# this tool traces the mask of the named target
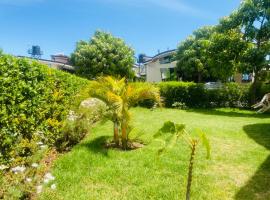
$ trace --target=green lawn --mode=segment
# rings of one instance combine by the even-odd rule
[[[175,147],[159,158],[157,152],[161,144],[159,140],[154,140],[153,136],[161,127],[165,121],[171,120],[178,123],[185,123],[190,132],[195,133],[196,128],[200,128],[208,135],[212,148],[212,157],[209,161],[205,159],[205,153],[203,148],[199,149],[195,162],[194,176],[191,199],[196,200],[218,200],[235,199],[239,200],[270,199],[270,115],[262,115],[249,111],[242,111],[231,109],[185,111],[168,109],[158,109],[153,111],[141,108],[134,108],[132,112],[134,126],[145,133],[140,137],[146,144],[144,148],[126,152],[110,149],[105,149],[102,144],[112,136],[112,123],[98,124],[84,141],[78,145],[70,152],[60,157],[56,162],[52,171],[56,178],[57,189],[52,191],[49,187],[40,195],[40,199],[89,200],[87,199],[102,200],[114,199],[118,200],[179,199],[185,199],[186,178],[190,151],[185,143],[181,141]]]

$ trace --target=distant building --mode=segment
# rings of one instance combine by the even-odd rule
[[[65,55],[61,54],[57,54],[55,55],[51,55],[52,62],[53,61],[61,63],[68,64],[69,64],[69,57]]]
[[[76,72],[75,71],[75,68],[69,64],[69,57],[61,54],[62,55],[57,54],[59,55],[53,55],[51,56],[52,60],[51,60],[36,58],[21,56],[16,56],[20,58],[25,58],[33,60],[35,60],[50,67],[51,68],[60,70],[65,71],[72,73]]]
[[[143,62],[140,64],[141,68],[141,73],[144,73],[146,76],[146,81],[149,82],[159,82],[167,80],[175,73],[176,61],[173,59],[176,52],[175,48],[174,50],[170,50],[163,52],[159,53],[156,55],[152,57],[147,56],[143,57],[143,56],[139,59]]]

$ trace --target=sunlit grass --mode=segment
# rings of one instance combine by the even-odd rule
[[[74,199],[78,200],[91,199],[105,200],[110,199],[124,200],[143,199],[184,199],[185,195],[187,171],[190,150],[185,143],[180,141],[175,147],[159,158],[157,152],[161,145],[159,141],[153,139],[153,135],[159,130],[165,121],[171,120],[177,123],[185,123],[189,131],[194,135],[196,128],[200,128],[207,134],[212,146],[211,160],[206,160],[204,149],[199,149],[195,162],[194,175],[191,198],[195,200],[240,199],[244,200],[255,199],[270,199],[268,195],[270,190],[270,170],[269,152],[270,146],[270,116],[254,114],[254,112],[229,109],[184,111],[168,109],[158,109],[153,111],[141,108],[132,109],[133,124],[139,131],[145,133],[140,137],[146,144],[143,148],[126,152],[112,149],[108,150],[103,147],[104,140],[112,139],[112,123],[98,124],[84,141],[67,154],[60,157],[55,164],[52,172],[56,177],[57,189],[52,191],[49,187],[40,195],[40,199]]]

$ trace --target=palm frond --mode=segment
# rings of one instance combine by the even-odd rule
[[[206,157],[208,160],[210,158],[211,150],[210,142],[209,142],[208,138],[207,138],[205,133],[200,130],[200,138],[203,145],[206,149],[207,154]]]

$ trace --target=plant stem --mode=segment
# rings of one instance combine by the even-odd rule
[[[125,121],[124,123],[123,121],[121,125],[122,133],[122,147],[125,151],[127,148],[127,129]]]
[[[116,120],[114,123],[114,141],[117,147],[118,145],[119,147],[119,128],[118,123]]]
[[[186,200],[190,200],[190,195],[192,180],[193,166],[195,154],[196,147],[197,143],[196,141],[192,141],[191,152],[190,160],[189,165],[188,179],[187,184],[186,196]]]

